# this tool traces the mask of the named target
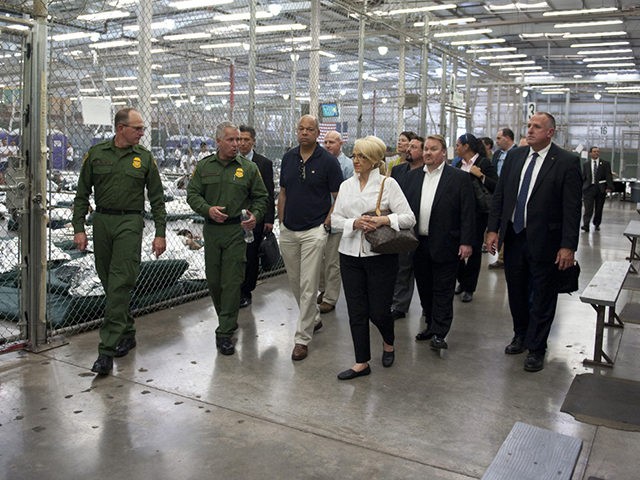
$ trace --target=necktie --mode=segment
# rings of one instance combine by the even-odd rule
[[[527,199],[535,162],[538,156],[538,152],[534,152],[531,158],[531,160],[525,172],[521,187],[517,198],[516,209],[515,207],[513,227],[516,234],[523,231],[525,227],[525,221],[524,216],[526,207]]]
[[[594,184],[598,183],[597,182],[596,176],[598,164],[596,159],[595,161],[594,159],[593,164],[592,183]]]

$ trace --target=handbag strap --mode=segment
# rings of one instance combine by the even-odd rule
[[[376,209],[375,209],[377,217],[378,216],[380,216],[381,212],[380,206],[384,188],[384,184],[390,174],[390,169],[388,169],[386,174],[381,183],[381,184],[377,200]]]

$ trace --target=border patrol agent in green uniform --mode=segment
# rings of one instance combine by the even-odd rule
[[[239,131],[237,126],[229,122],[223,122],[216,127],[217,153],[204,158],[198,163],[187,188],[187,201],[193,210],[205,218],[203,233],[205,245],[205,260],[206,276],[210,292],[219,320],[219,325],[216,331],[216,345],[221,354],[232,355],[235,351],[231,336],[236,329],[240,298],[240,289],[244,279],[246,260],[246,245],[244,238],[243,229],[254,230],[256,222],[263,219],[268,199],[268,193],[256,165],[242,156],[238,154]],[[250,215],[249,220],[241,221],[241,209],[247,209]]]
[[[89,207],[89,197],[94,190],[96,209],[93,225],[93,238],[96,269],[106,294],[106,305],[103,325],[100,330],[99,356],[91,369],[100,375],[107,375],[112,368],[114,356],[120,357],[125,355],[136,346],[134,322],[129,310],[131,296],[140,268],[140,257],[144,219],[145,186],[148,193],[156,231],[152,246],[153,253],[159,257],[165,250],[166,213],[164,203],[164,192],[156,163],[149,151],[138,144],[145,130],[141,115],[134,109],[128,108],[118,111],[115,117],[116,136],[111,140],[99,143],[91,148],[85,156],[80,173],[73,214],[74,241],[80,251],[85,251],[88,242],[83,223]]]

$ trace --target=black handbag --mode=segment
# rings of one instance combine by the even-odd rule
[[[263,271],[271,271],[279,268],[282,264],[282,260],[277,240],[273,232],[269,232],[264,237],[259,248],[259,253],[260,263]]]
[[[482,213],[489,213],[491,206],[492,194],[482,182],[482,181],[474,177],[472,180],[476,203],[477,210]]]
[[[557,285],[557,289],[558,293],[571,293],[577,291],[579,288],[579,277],[581,269],[579,264],[576,260],[574,265],[564,270],[558,270]]]
[[[383,254],[394,254],[412,252],[418,247],[418,241],[413,229],[400,229],[398,232],[386,224],[374,230],[365,234],[365,238],[370,243],[372,252]],[[379,209],[384,188],[384,184],[388,176],[383,179],[381,184],[375,211],[365,213],[365,215],[376,216],[388,215],[391,212],[387,210],[383,211]]]

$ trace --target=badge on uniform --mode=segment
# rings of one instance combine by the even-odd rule
[[[140,157],[134,157],[132,162],[132,166],[137,169],[141,168],[141,161]]]
[[[236,169],[235,173],[235,177],[239,178],[243,178],[244,174],[244,172],[242,168],[240,167]]]

